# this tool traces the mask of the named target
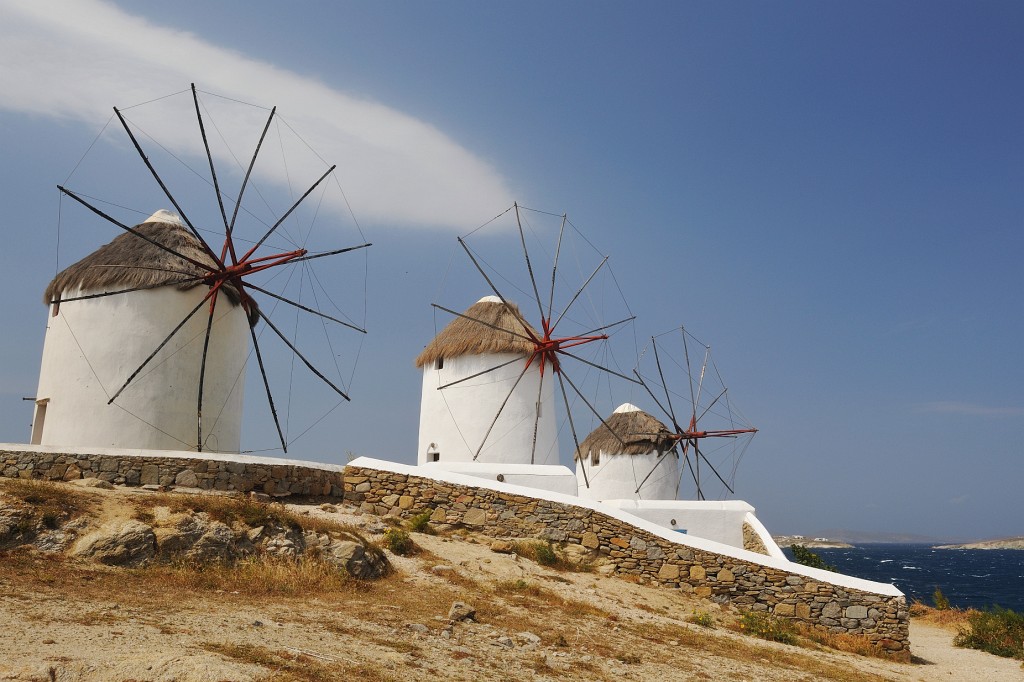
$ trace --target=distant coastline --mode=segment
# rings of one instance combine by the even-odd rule
[[[854,546],[844,542],[821,537],[812,538],[799,535],[781,535],[772,537],[780,548],[787,548],[793,545],[801,545],[805,547],[814,549],[827,548],[850,548]]]
[[[937,549],[954,549],[989,550],[993,549],[1000,550],[1010,549],[1019,550],[1024,550],[1024,537],[1009,538],[972,542],[973,543],[955,544],[937,545],[932,548]]]

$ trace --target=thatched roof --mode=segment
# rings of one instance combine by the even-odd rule
[[[518,307],[512,302],[507,306],[494,296],[482,299],[465,311],[465,317],[457,317],[444,328],[426,347],[416,359],[415,363],[418,368],[433,363],[440,358],[449,358],[470,355],[505,353],[529,354],[534,351],[534,344],[521,336],[540,335],[530,326],[525,327]],[[498,330],[488,325],[514,332],[520,336]]]
[[[163,250],[134,234],[125,232],[81,260],[62,271],[48,285],[44,294],[44,303],[48,305],[64,293],[79,290],[93,292],[112,291],[165,284],[174,285],[181,290],[187,290],[199,285],[199,281],[180,283],[185,278],[206,274],[199,267]],[[202,263],[214,264],[197,239],[170,212],[158,211],[145,222],[134,227],[138,232],[175,251]],[[223,289],[233,303],[238,304],[238,292],[232,287],[226,285]]]
[[[576,454],[578,460],[581,453],[590,456],[591,461],[597,453],[637,455],[647,454],[654,451],[663,452],[671,448],[675,441],[666,426],[656,418],[634,406],[627,404],[619,407],[606,421],[607,426],[601,424],[581,443]],[[625,446],[613,435],[612,430],[624,442]]]

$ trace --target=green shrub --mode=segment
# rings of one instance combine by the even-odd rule
[[[936,588],[932,596],[933,604],[937,610],[950,610],[950,603],[947,597],[943,593],[939,587]]]
[[[705,628],[713,629],[715,626],[715,622],[713,617],[709,612],[697,610],[687,618],[688,622],[698,625]]]
[[[407,531],[397,528],[391,528],[384,533],[383,540],[383,545],[394,554],[401,556],[407,556],[415,553],[417,547]]]
[[[978,649],[1000,656],[1024,659],[1024,614],[995,606],[987,610],[968,613],[968,628],[961,628],[954,640],[955,646]]]
[[[793,554],[795,562],[807,566],[821,569],[833,572],[837,572],[837,568],[824,562],[819,555],[811,551],[804,546],[799,544],[795,544],[790,547]]]
[[[557,568],[567,568],[568,564],[558,555],[554,547],[549,543],[538,541],[512,542],[512,551],[521,557],[535,561],[540,564],[545,566]]]
[[[538,542],[535,547],[535,553],[537,562],[545,566],[555,566],[559,564],[560,560],[552,545]]]
[[[434,530],[429,525],[433,511],[428,509],[417,515],[409,519],[408,526],[410,531],[428,534],[434,534]]]
[[[795,644],[797,640],[795,626],[791,621],[776,617],[766,612],[756,612],[752,611],[744,614],[740,620],[739,627],[741,631],[763,639],[789,644]]]

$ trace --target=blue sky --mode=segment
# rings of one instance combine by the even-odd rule
[[[281,109],[290,120],[305,124],[339,168],[339,180],[369,242],[367,326],[349,405],[343,405],[293,447],[292,455],[341,463],[349,452],[413,462],[421,380],[411,361],[435,331],[432,308],[456,239],[517,201],[568,216],[610,258],[642,338],[682,324],[711,345],[736,405],[760,429],[738,473],[738,493],[775,533],[840,528],[960,537],[1023,534],[1024,317],[1021,304],[1024,201],[1023,7],[1012,2],[714,3],[370,3],[88,3],[0,2],[0,119],[4,297],[0,371],[0,441],[25,441],[32,411],[20,398],[33,395],[47,312],[39,300],[56,264],[57,184],[66,178],[116,105],[125,106],[183,89],[192,81],[206,90]],[[62,265],[115,236],[76,228],[62,217]]]

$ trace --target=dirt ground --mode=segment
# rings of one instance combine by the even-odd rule
[[[421,552],[413,557],[390,557],[397,571],[390,577],[320,594],[262,594],[197,585],[186,588],[165,582],[150,570],[109,568],[34,551],[9,552],[0,556],[0,680],[178,680],[512,680],[951,680],[1024,680],[1020,662],[951,646],[954,631],[914,620],[911,625],[913,664],[902,664],[833,651],[767,642],[730,631],[736,612],[666,589],[646,586],[592,572],[556,571],[516,555],[494,552],[488,539],[464,535],[416,535]],[[379,519],[339,509],[293,506],[297,512],[341,520],[362,528],[371,538],[383,528]],[[450,623],[447,610],[457,600],[476,608],[475,619]],[[89,491],[106,497],[102,513],[109,518],[112,499],[139,493]],[[695,614],[709,617],[713,629],[686,621]]]

